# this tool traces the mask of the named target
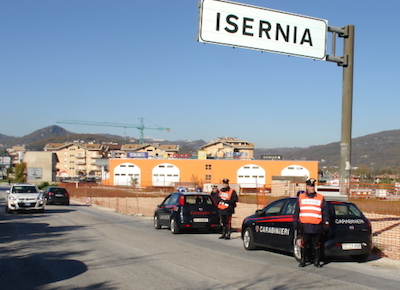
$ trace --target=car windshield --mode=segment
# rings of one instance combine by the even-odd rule
[[[14,186],[12,190],[12,193],[37,193],[37,190],[35,186]]]
[[[204,204],[212,205],[213,203],[210,197],[211,196],[204,196],[195,195],[191,196],[185,196],[185,203],[188,204],[201,204],[206,205]]]
[[[355,205],[346,203],[339,203],[335,204],[336,203],[332,204],[335,217],[343,217],[362,218],[362,214],[358,208]]]

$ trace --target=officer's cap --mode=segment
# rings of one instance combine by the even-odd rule
[[[223,178],[222,183],[229,184],[229,180],[228,179],[224,179]]]
[[[314,187],[315,185],[316,180],[311,178],[312,179],[308,179],[306,182],[306,185]]]

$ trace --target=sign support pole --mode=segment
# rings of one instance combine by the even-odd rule
[[[347,65],[343,67],[343,76],[342,99],[342,118],[340,159],[340,165],[339,169],[340,177],[340,184],[348,188],[349,186],[351,174],[351,150],[352,116],[353,92],[353,82],[354,60],[354,25],[349,25],[345,26],[345,35],[347,35],[344,39],[344,55],[347,59]]]
[[[335,56],[335,43],[334,38],[332,41],[332,55],[328,55],[326,59],[328,61],[336,62],[343,67],[342,94],[342,115],[341,132],[340,155],[339,173],[340,179],[341,194],[347,194],[349,191],[351,172],[351,152],[352,116],[353,94],[354,57],[354,25],[349,25],[342,27],[329,26],[328,31],[333,33],[333,38],[337,35],[344,38],[343,56]]]
[[[347,25],[342,28],[334,27],[328,27],[329,32],[337,33],[339,37],[343,37],[344,41],[343,56],[335,56],[335,49],[333,46],[333,55],[328,55],[326,60],[336,62],[343,67],[342,96],[342,115],[341,132],[340,155],[340,164],[339,169],[341,192],[343,194],[347,194],[348,192],[351,174],[351,150],[352,116],[353,94],[354,57],[354,25]]]

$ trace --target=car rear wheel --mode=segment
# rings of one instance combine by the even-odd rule
[[[352,260],[360,262],[362,262],[366,260],[368,258],[369,254],[364,254],[360,255],[351,255],[349,256],[353,259]]]
[[[299,262],[301,261],[301,236],[296,233],[295,234],[296,238],[294,240],[293,251],[293,255],[295,259]]]
[[[257,248],[255,245],[254,240],[254,234],[252,230],[249,227],[245,229],[243,236],[243,244],[245,249],[248,250],[253,250]]]
[[[155,215],[154,218],[154,228],[157,229],[161,229],[161,227],[158,216],[159,215]]]
[[[170,228],[172,233],[175,234],[179,233],[179,229],[177,224],[175,218],[172,218],[170,222]]]

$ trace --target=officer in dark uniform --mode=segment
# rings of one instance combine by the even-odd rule
[[[235,190],[229,187],[229,179],[222,179],[223,186],[219,192],[217,201],[222,225],[222,235],[219,239],[230,239],[231,229],[231,222],[232,216],[234,212],[234,209],[238,200],[238,196]]]
[[[315,191],[315,179],[308,179],[306,182],[306,191],[298,194],[298,197],[293,218],[294,228],[298,229],[298,231],[302,232],[301,253],[301,259],[299,267],[304,267],[306,262],[306,258],[308,254],[308,249],[313,248],[314,266],[317,267],[323,267],[320,263],[321,247],[321,237],[323,232],[329,225],[329,211],[328,206],[323,196]]]
[[[219,194],[219,191],[217,186],[215,185],[214,185],[210,194],[212,198],[213,198],[215,202],[217,202]]]

